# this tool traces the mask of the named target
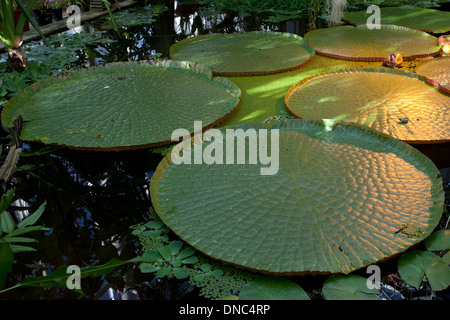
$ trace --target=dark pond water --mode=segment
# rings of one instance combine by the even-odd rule
[[[25,149],[19,165],[26,170],[17,172],[7,186],[16,187],[16,197],[24,201],[14,203],[18,215],[25,207],[32,213],[45,199],[47,203],[46,210],[38,223],[52,228],[52,232],[32,234],[39,242],[35,245],[37,252],[17,254],[12,273],[7,280],[6,287],[11,286],[29,276],[41,276],[65,266],[74,264],[83,267],[105,263],[113,258],[125,260],[140,254],[137,238],[131,234],[131,226],[147,221],[151,204],[148,193],[150,177],[163,156],[146,150],[107,153],[74,151],[61,148],[46,153],[47,148],[39,144],[24,144]],[[245,31],[263,28],[297,33],[301,35],[305,33],[300,20],[267,25],[260,16],[251,16],[238,19],[231,15],[223,15],[199,22],[192,13],[179,17],[170,10],[160,16],[156,22],[147,26],[132,27],[128,29],[129,37],[120,41],[116,46],[108,48],[108,53],[102,60],[108,62],[151,58],[152,53],[158,52],[167,57],[171,45],[193,31],[202,33],[210,30],[216,32]],[[87,299],[199,299],[198,294],[192,286],[176,280],[156,281],[153,277],[139,272],[135,265],[126,265],[103,277],[83,279],[83,289]],[[77,299],[79,295],[70,290],[59,288],[18,288],[2,294],[3,299]],[[431,158],[442,171],[445,178],[450,180],[448,169],[450,165],[450,144],[434,146],[416,146]],[[314,290],[315,286],[320,287],[322,278],[303,278],[305,286]],[[116,38],[113,31],[108,31],[109,37]],[[32,154],[36,151],[45,151],[40,154]],[[6,133],[2,133],[6,142]]]

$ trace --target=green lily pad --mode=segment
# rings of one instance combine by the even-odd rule
[[[390,25],[383,25],[378,29],[371,29],[364,25],[360,25],[356,27],[350,26],[343,26],[313,30],[306,34],[305,38],[318,54],[340,59],[364,61],[382,61],[388,57],[391,53],[400,53],[404,60],[412,60],[418,58],[437,55],[442,46],[438,43],[437,38],[426,33],[408,28]]]
[[[194,63],[166,61],[144,61],[112,64],[91,69],[72,72],[60,77],[53,77],[33,85],[23,91],[8,102],[2,111],[2,124],[4,128],[9,127],[18,116],[22,115],[24,122],[21,139],[27,141],[36,141],[75,148],[104,151],[130,149],[161,145],[171,143],[171,137],[174,130],[182,128],[194,133],[194,121],[202,121],[203,127],[210,127],[220,122],[233,112],[239,103],[240,91],[236,85],[224,78],[212,78],[211,70]]]
[[[426,239],[425,240],[425,245],[428,251],[433,251],[450,249],[450,230],[440,230],[433,233]]]
[[[430,31],[434,33],[445,33],[450,31],[450,12],[441,11],[433,9],[410,6],[402,6],[398,7],[387,7],[381,8],[380,18],[381,16],[381,24],[402,26],[417,30]],[[344,19],[357,25],[366,24],[368,19],[372,14],[365,11],[360,11],[356,12],[345,12]]]
[[[404,281],[417,288],[419,288],[425,275],[433,291],[446,289],[450,284],[450,268],[448,264],[438,256],[430,252],[415,250],[413,251],[402,255],[398,262],[398,271],[400,276]]]
[[[302,120],[287,120],[276,123],[267,134],[268,145],[261,144],[260,156],[274,152],[273,161],[250,162],[257,152],[244,148],[246,162],[225,164],[227,159],[234,159],[225,151],[212,162],[208,154],[214,150],[220,155],[220,142],[234,136],[232,131],[242,137],[248,134],[248,139],[262,139],[265,125],[253,123],[222,128],[215,132],[216,138],[199,142],[200,136],[178,145],[160,163],[151,180],[150,193],[155,210],[163,222],[182,239],[204,254],[222,262],[265,273],[287,275],[311,273],[347,273],[397,254],[427,237],[437,225],[442,214],[444,194],[439,171],[429,159],[408,144],[365,127],[346,122]],[[201,146],[204,151],[203,157],[209,161],[201,164],[189,163],[185,155],[197,153]],[[418,237],[399,232],[407,224],[421,231]],[[275,168],[278,149],[278,167],[269,174],[263,174],[262,169]],[[182,157],[186,163],[179,163]]]
[[[327,279],[324,283],[323,290],[322,289],[324,295],[327,300],[379,300],[379,296],[375,296],[380,292],[376,289],[369,289],[367,285],[367,280],[363,277],[356,275],[333,275]]]
[[[450,96],[444,92],[438,90],[423,78],[413,73],[397,70],[381,69],[365,69],[343,70],[335,72],[326,72],[314,75],[299,82],[290,88],[285,97],[285,102],[288,109],[299,118],[318,119],[336,119],[350,121],[367,126],[406,142],[420,144],[446,142],[450,141]]]
[[[416,73],[423,76],[427,78],[429,82],[438,87],[442,90],[450,94],[450,57],[438,57],[430,60],[422,64],[416,68]]]
[[[187,61],[194,61],[212,69],[213,73],[219,75],[244,75],[267,74],[282,72],[298,68],[314,56],[314,49],[308,47],[307,43],[302,37],[289,33],[262,31],[254,31],[256,32],[225,34],[211,34],[193,37],[185,39],[173,45],[170,49],[170,56],[172,60]]]
[[[239,295],[239,300],[310,300],[308,294],[296,283],[287,279],[270,277],[261,277],[243,286]]]

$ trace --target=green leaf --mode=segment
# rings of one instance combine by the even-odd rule
[[[41,226],[27,226],[29,227],[24,227],[20,229],[16,229],[11,232],[8,236],[10,237],[17,236],[31,232],[38,231],[49,231],[53,229]]]
[[[436,34],[450,32],[450,27],[448,21],[450,21],[450,13],[443,11],[415,6],[407,5],[409,6],[403,6],[381,7],[381,14],[383,24],[388,25],[393,25],[402,26],[418,30],[429,30]],[[357,25],[366,24],[370,15],[365,11],[349,12],[345,13],[344,19]],[[411,3],[417,3],[415,1]]]
[[[219,277],[223,275],[224,273],[224,271],[219,269],[215,270],[214,270],[208,273],[209,276],[215,277]]]
[[[140,259],[121,260],[117,259],[112,259],[106,263],[101,265],[88,267],[81,270],[81,275],[86,276],[92,277],[96,277],[107,274],[119,267],[125,264],[141,261]]]
[[[187,269],[181,268],[173,268],[173,272],[175,277],[178,279],[184,279],[188,277],[189,275],[189,271]]]
[[[185,259],[181,260],[183,264],[194,264],[198,262],[198,258],[194,256],[190,256],[192,257],[189,257]]]
[[[199,282],[204,280],[206,276],[205,274],[197,274],[193,277],[194,281],[198,281]]]
[[[179,164],[175,162],[176,155],[169,154],[161,161],[150,182],[150,194],[155,210],[171,230],[195,249],[215,259],[237,266],[266,273],[291,275],[317,272],[348,273],[398,254],[420,242],[436,228],[443,213],[444,191],[439,171],[431,160],[409,145],[372,129],[344,121],[331,122],[298,119],[278,122],[267,131],[266,125],[254,123],[218,128],[225,142],[233,132],[249,141],[267,140],[267,155],[274,151],[272,174],[260,174],[271,166],[260,163],[249,164],[252,154],[247,141],[243,149],[244,164],[225,165],[220,163],[204,164]],[[418,234],[408,235],[402,233],[405,222]],[[179,186],[189,180],[191,192],[180,192]],[[212,147],[214,142],[202,141],[203,150]],[[226,163],[226,143],[223,147],[222,163]],[[198,135],[186,143],[197,145]],[[238,139],[234,137],[234,148],[238,148]],[[292,243],[302,244],[301,249]],[[369,168],[377,168],[376,172]]]
[[[141,263],[139,266],[141,272],[146,273],[153,273],[160,269],[161,267],[157,265],[149,263]]]
[[[324,283],[322,291],[324,295],[327,300],[379,300],[379,297],[375,296],[380,292],[376,289],[369,289],[367,285],[367,279],[363,277],[356,275],[333,275],[328,278]]]
[[[200,268],[203,272],[207,272],[210,271],[211,267],[211,265],[207,263],[205,263],[201,265]]]
[[[0,293],[14,288],[21,287],[66,287],[68,278],[73,274],[67,272],[67,265],[57,270],[46,276],[40,277],[29,277],[20,282],[13,287],[2,290]],[[142,262],[143,258],[141,257],[137,257],[127,260],[123,260],[113,259],[104,264],[101,265],[84,268],[80,270],[81,276],[97,277],[108,273],[120,266],[125,264],[130,263]]]
[[[47,144],[62,145],[78,149],[111,151],[141,148],[172,143],[172,135],[177,128],[183,128],[192,133],[196,130],[193,121],[201,121],[203,129],[214,125],[236,110],[241,93],[239,88],[226,78],[213,78],[211,70],[191,62],[159,61],[114,63],[90,69],[83,69],[67,73],[62,76],[48,78],[30,86],[7,102],[2,111],[2,125],[7,130],[20,113],[24,120],[21,139],[25,141],[40,141]],[[82,95],[77,88],[101,88],[92,95]],[[128,95],[124,83],[136,89],[138,94]],[[127,134],[115,135],[110,132],[127,132]],[[36,97],[45,96],[45,102]],[[57,109],[51,108],[55,104],[59,104]],[[160,112],[163,104],[164,110]],[[155,112],[159,114],[156,118]]]
[[[4,211],[0,214],[0,227],[3,232],[7,233],[11,233],[15,228],[15,224],[9,213],[10,212]]]
[[[426,276],[433,291],[438,291],[446,289],[450,284],[450,269],[449,264],[441,259],[440,259],[433,262],[429,267],[426,272]]]
[[[2,195],[0,202],[0,211],[2,212],[8,209],[13,199],[15,190],[14,188],[7,191],[7,192]]]
[[[171,265],[175,268],[181,267],[183,264],[183,262],[179,260],[176,260],[172,261]]]
[[[195,250],[191,247],[187,247],[179,254],[177,258],[181,260],[183,260],[187,258],[193,256],[191,255],[195,254]]]
[[[159,269],[156,274],[159,278],[162,278],[166,276],[169,277],[172,273],[172,268],[170,267],[163,267]]]
[[[26,246],[18,245],[11,244],[11,249],[13,252],[14,253],[27,252],[31,252],[36,251],[36,249],[31,247]]]
[[[406,282],[414,287],[419,288],[425,276],[426,276],[433,291],[445,289],[450,283],[450,270],[447,263],[438,256],[430,252],[415,250],[401,256],[398,262],[398,271],[401,278]]]
[[[310,300],[308,295],[299,285],[292,281],[284,278],[266,277],[262,277],[244,285],[241,290],[239,296],[239,300]]]
[[[173,256],[177,255],[179,251],[180,251],[183,246],[183,242],[181,241],[173,241],[169,244],[170,252],[171,256]],[[182,254],[181,252],[180,257]]]
[[[256,31],[252,32],[227,34],[216,33],[187,38],[174,44],[170,49],[170,55],[171,59],[181,61],[193,61],[212,69],[215,74],[224,75],[242,75],[269,74],[294,69],[303,64],[314,56],[314,50],[308,46],[307,42],[300,36],[290,33],[262,31]]]
[[[427,238],[426,238],[424,242],[427,250],[429,251],[433,251],[450,249],[450,230],[441,230],[433,233]]]
[[[26,218],[19,222],[17,225],[18,228],[23,228],[30,225],[34,225],[38,220],[41,216],[45,209],[46,203],[46,201],[40,205],[40,206],[34,213],[30,215]]]
[[[141,256],[148,261],[153,261],[162,262],[163,260],[162,256],[161,255],[158,251],[154,250],[148,250]]]
[[[4,283],[9,272],[11,272],[14,259],[13,254],[13,253],[9,244],[4,242],[0,242],[0,289],[2,289],[4,285]]]
[[[14,242],[29,242],[27,243],[33,242],[37,242],[37,240],[35,239],[23,237],[16,237],[6,236],[5,235],[4,240],[9,243]]]
[[[168,245],[158,248],[157,249],[157,250],[165,261],[170,261],[172,260],[171,247]]]

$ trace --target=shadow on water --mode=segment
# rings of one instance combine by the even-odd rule
[[[151,203],[148,189],[151,176],[162,158],[160,154],[145,150],[103,153],[99,152],[85,152],[59,148],[49,153],[27,156],[35,151],[47,149],[41,144],[26,144],[18,166],[24,170],[16,172],[8,187],[16,187],[15,205],[12,209],[19,213],[23,209],[33,212],[42,202],[47,201],[46,209],[38,224],[53,228],[50,232],[32,234],[39,242],[33,245],[38,251],[16,254],[12,271],[4,287],[10,287],[29,276],[43,276],[70,264],[85,267],[105,263],[113,258],[124,260],[132,258],[139,254],[139,244],[136,237],[132,235],[130,227],[148,220]],[[231,13],[199,20],[195,12],[176,13],[173,1],[159,1],[169,7],[152,25],[127,28],[127,37],[118,38],[114,31],[108,30],[108,36],[120,42],[104,47],[107,53],[100,58],[105,62],[149,59],[156,53],[162,53],[162,57],[168,57],[170,45],[188,35],[215,32],[249,31],[261,28],[264,23],[259,16],[239,18]],[[82,279],[82,288],[88,299],[179,299],[200,298],[193,287],[177,280],[160,281],[155,277],[140,273],[135,264],[128,264],[103,277]],[[18,288],[2,294],[2,299],[76,299],[80,296],[72,290],[60,288]],[[450,167],[448,163],[449,144],[437,146],[422,146],[417,148],[430,156],[440,168]],[[301,20],[273,24],[267,24],[263,28],[281,31],[305,33]]]

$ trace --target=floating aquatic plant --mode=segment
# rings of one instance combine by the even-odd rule
[[[152,60],[105,65],[97,68],[74,71],[58,77],[52,77],[32,85],[10,100],[6,104],[2,113],[2,125],[6,130],[20,114],[24,120],[21,140],[34,141],[80,149],[105,151],[131,149],[162,145],[171,143],[172,134],[175,129],[183,128],[194,133],[194,121],[201,121],[205,127],[210,127],[220,122],[232,113],[239,103],[240,91],[236,85],[224,78],[213,78],[210,70],[195,63]]]
[[[324,272],[330,273],[347,273],[398,254],[428,236],[438,223],[443,211],[443,197],[442,182],[438,170],[430,160],[409,145],[363,126],[337,121],[327,129],[323,121],[301,120],[287,120],[274,125],[271,130],[279,129],[279,171],[271,176],[261,175],[261,165],[237,164],[233,165],[209,164],[174,164],[172,152],[160,163],[151,180],[150,193],[155,210],[163,222],[183,240],[206,255],[225,263],[260,272],[285,275]],[[226,129],[241,129],[249,134],[249,139],[258,134],[250,131],[267,127],[262,125],[249,124],[220,129],[226,138]],[[403,232],[405,225],[421,231],[418,236]],[[203,148],[212,148],[211,142],[203,141]],[[181,181],[191,181],[187,190]],[[246,160],[249,151],[245,149]]]
[[[335,58],[351,60],[368,61],[383,61],[391,52],[400,52],[405,60],[411,60],[417,58],[437,55],[442,47],[438,42],[436,38],[424,32],[393,25],[381,25],[379,29],[372,29],[365,25],[360,25],[356,27],[350,26],[341,26],[314,30],[307,33],[305,37],[311,47],[315,49],[317,54],[323,55]]]
[[[391,69],[359,69],[320,73],[307,78],[299,82],[288,91],[285,98],[285,102],[288,109],[299,118],[318,119],[340,119],[362,124],[409,143],[434,143],[450,141],[449,119],[450,109],[448,94],[427,83],[426,79],[414,73]]]
[[[223,75],[248,75],[276,73],[291,70],[299,67],[309,60],[314,56],[314,49],[309,47],[306,41],[301,37],[294,34],[277,32],[261,31],[254,32],[227,34],[210,34],[188,38],[173,45],[170,50],[170,55],[172,59],[180,61],[192,61],[197,62],[212,69],[214,74]]]

